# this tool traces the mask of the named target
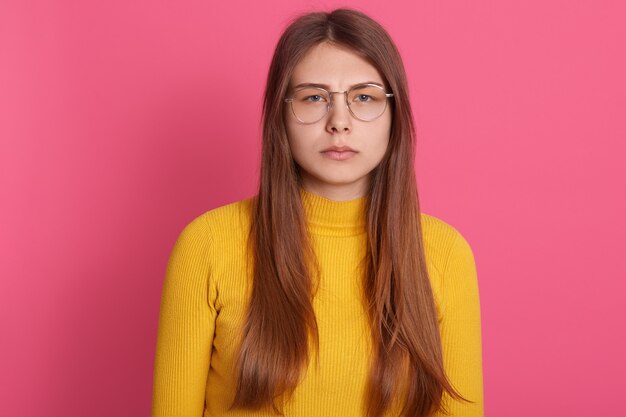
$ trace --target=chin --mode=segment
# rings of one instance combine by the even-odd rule
[[[318,177],[318,180],[323,183],[330,185],[347,185],[352,184],[360,180],[362,177],[354,176],[341,176],[331,177],[325,176],[327,177]]]

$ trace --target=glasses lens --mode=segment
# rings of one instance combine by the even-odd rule
[[[295,115],[299,120],[305,123],[312,123],[321,119],[326,113],[329,100],[328,94],[323,90],[315,88],[305,88],[295,92],[293,97],[292,108]]]
[[[366,121],[371,121],[382,115],[386,108],[387,98],[383,89],[375,86],[361,86],[353,89],[349,92],[348,101],[350,108],[355,116],[360,119]]]

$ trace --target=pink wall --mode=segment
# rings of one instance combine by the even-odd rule
[[[483,320],[486,413],[491,417],[615,415],[623,407],[617,396],[624,390],[626,313],[623,300],[626,289],[625,239],[626,65],[624,56],[626,8],[623,1],[363,1],[278,1],[268,7],[256,2],[170,1],[58,2],[3,0],[0,6],[0,239],[2,277],[0,281],[0,408],[6,416],[141,416],[149,413],[160,292],[169,251],[182,227],[201,212],[254,194],[258,167],[260,102],[268,64],[278,36],[288,19],[301,11],[345,5],[361,8],[386,26],[404,55],[419,134],[418,177],[423,210],[449,222],[463,232],[475,251],[480,286]]]

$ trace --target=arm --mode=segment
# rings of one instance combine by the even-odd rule
[[[463,397],[474,402],[470,403],[454,400],[445,392],[443,400],[450,413],[450,417],[484,417],[481,327],[480,306],[476,268],[472,250],[467,242],[461,234],[457,232],[444,270],[443,281],[443,316],[440,328],[442,343],[444,366],[451,383]]]
[[[209,255],[211,242],[206,219],[199,217],[187,225],[180,234],[169,257],[162,293],[156,347],[153,390],[152,397],[152,417],[201,417],[204,412],[206,385],[211,355],[216,313],[214,306],[215,290],[210,280],[210,270]]]

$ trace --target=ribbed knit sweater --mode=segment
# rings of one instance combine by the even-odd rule
[[[247,273],[245,243],[250,224],[250,198],[207,211],[188,223],[177,238],[168,261],[162,293],[156,348],[152,402],[152,417],[178,417],[269,416],[273,414],[240,410],[227,411],[235,395],[235,352],[238,330],[243,323],[251,287]],[[360,302],[362,281],[358,265],[366,251],[365,212],[366,197],[338,202],[317,195],[300,188],[300,192],[304,205],[309,233],[321,270],[320,287],[313,300],[319,334],[319,370],[315,365],[314,355],[304,378],[283,409],[286,417],[341,416],[363,416],[366,404],[364,395],[370,360],[368,352],[371,347],[367,317]],[[453,401],[444,393],[444,399],[453,417],[483,417],[483,387],[480,310],[477,277],[473,253],[465,238],[452,226],[433,216],[421,213],[423,236],[428,270],[438,311],[445,370],[453,385],[474,404]]]

